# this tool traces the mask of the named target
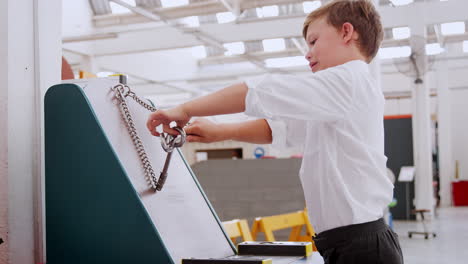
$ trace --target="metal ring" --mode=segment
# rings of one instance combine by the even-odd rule
[[[170,135],[166,133],[161,133],[160,139],[161,141],[161,145],[165,152],[171,152],[173,150],[174,146],[172,145],[171,144],[172,135]]]
[[[171,152],[174,148],[178,148],[183,146],[183,145],[186,141],[186,134],[184,130],[182,128],[178,127],[173,127],[172,129],[176,130],[180,134],[176,136],[166,133],[161,133],[161,145],[163,149],[167,152]]]
[[[176,138],[174,146],[178,148],[183,146],[186,141],[186,134],[183,128],[177,127],[172,128],[180,133],[180,135]],[[178,142],[177,139],[180,138],[180,139]]]

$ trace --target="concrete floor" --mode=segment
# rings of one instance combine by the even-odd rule
[[[428,229],[432,229],[438,236],[435,238],[430,238],[426,240],[423,235],[415,235],[411,238],[408,237],[408,231],[422,231],[423,228],[420,222],[410,221],[394,221],[394,231],[398,234],[404,257],[405,264],[428,264],[437,263],[464,264],[468,263],[468,207],[450,207],[448,208],[441,208],[437,210],[437,215],[432,221],[428,221]]]

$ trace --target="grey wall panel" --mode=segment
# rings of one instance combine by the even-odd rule
[[[305,205],[303,192],[299,177],[299,172],[301,159],[261,159],[257,160],[208,160],[194,164],[192,168],[221,220],[224,221],[235,219],[244,218],[248,220],[250,225],[255,217],[282,214],[305,209]],[[275,233],[276,240],[283,240],[287,239],[289,231]]]

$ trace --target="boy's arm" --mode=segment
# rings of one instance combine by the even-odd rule
[[[190,116],[209,116],[227,114],[237,113],[245,111],[245,99],[247,94],[248,88],[245,83],[239,83],[227,87],[211,94],[198,98],[183,104],[181,106],[185,113]]]
[[[268,144],[272,142],[272,132],[267,121],[263,119],[247,121],[239,123],[217,124],[203,118],[196,119],[192,124],[184,128],[187,134],[187,141],[192,142],[197,142],[208,143],[227,140],[232,140],[258,144]]]
[[[245,98],[247,94],[248,88],[245,83],[238,83],[211,94],[198,98],[168,110],[159,110],[151,114],[150,115],[147,121],[147,127],[154,136],[158,136],[161,134],[156,131],[156,127],[162,124],[164,131],[173,134],[178,134],[175,130],[171,129],[169,125],[172,121],[175,121],[179,127],[184,127],[192,116],[208,116],[226,114],[237,113],[245,111]]]

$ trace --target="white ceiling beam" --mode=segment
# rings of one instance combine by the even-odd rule
[[[410,25],[415,20],[422,20],[422,23],[427,25],[447,22],[448,21],[462,21],[466,20],[466,10],[468,10],[468,1],[464,0],[452,0],[440,2],[438,1],[430,2],[416,2],[408,5],[395,7],[389,6],[380,6],[379,9],[385,27],[397,27]],[[159,8],[152,10],[158,14],[162,15],[168,19],[175,19],[189,16],[206,15],[226,11],[226,7],[218,0],[213,1],[199,2],[177,7],[165,8]],[[107,15],[95,16],[93,20],[96,27],[105,27],[119,25],[125,25],[138,23],[151,22],[150,19],[130,13],[129,14]],[[295,0],[267,0],[257,1],[245,0],[238,3],[241,10],[270,5],[279,5],[303,2]],[[415,14],[419,14],[422,9],[427,16],[415,16]]]
[[[251,70],[247,71],[243,71],[232,73],[227,74],[223,73],[217,73],[216,75],[202,76],[198,76],[186,79],[183,80],[191,84],[198,84],[218,82],[233,81],[243,81],[247,78],[264,74],[264,72],[260,70]],[[303,73],[310,72],[307,67],[288,67],[288,73]],[[171,82],[177,82],[182,80],[169,80]]]
[[[386,47],[393,47],[397,46],[410,45],[410,43],[409,39],[402,39],[396,40],[392,39],[388,39],[383,41],[381,46],[385,48]],[[447,36],[443,36],[443,43],[453,43],[468,40],[468,33],[464,33],[466,34],[462,34]],[[440,38],[437,34],[432,34],[427,36],[426,39],[428,43],[439,42],[439,38]]]
[[[217,0],[222,3],[225,8],[230,12],[237,18],[240,14],[240,7],[239,0],[233,0],[234,2],[232,3],[228,0]]]
[[[222,43],[238,41],[245,41],[272,38],[279,38],[284,37],[288,38],[297,37],[301,37],[301,29],[305,14],[300,17],[274,17],[267,20],[263,19],[248,22],[223,24],[206,24],[196,28],[188,28],[184,30],[190,34],[185,34],[176,29],[167,26],[133,32],[119,34],[119,38],[114,40],[110,39],[104,39],[95,42],[94,49],[95,56],[104,56],[172,49],[203,45],[204,43],[195,37],[192,32],[202,32],[214,37]],[[414,3],[406,6],[394,7],[381,7],[380,9],[385,27],[387,28],[410,25],[414,19],[423,19],[425,24],[435,24],[450,21],[463,21],[467,18],[465,10],[468,10],[468,1],[458,0],[453,0],[445,2]],[[425,13],[432,14],[424,17],[415,14],[422,12],[416,8],[422,8]],[[434,12],[439,9],[441,12]]]
[[[101,51],[94,56],[105,56],[122,55],[136,53],[157,51],[166,49],[185,48],[203,44],[194,37],[188,37],[173,31],[167,30],[164,32],[153,32],[140,36],[136,36],[125,38],[120,37],[119,41],[105,40],[107,41],[101,40],[94,45],[95,51]],[[409,45],[409,40],[398,40],[388,39],[390,40],[383,40],[382,47],[390,47],[400,45]],[[468,33],[450,36],[445,36],[444,40],[446,43],[457,42],[465,40],[468,40]],[[210,64],[209,61],[218,61],[222,63],[228,63],[233,60],[225,55],[226,61],[224,62],[219,61],[222,56],[218,57],[202,59],[202,65]],[[260,40],[268,38],[278,38],[283,36],[278,34],[278,36],[268,33],[266,34],[258,34],[258,39],[249,38],[241,41],[251,40]],[[165,43],[160,42],[158,38],[152,38],[147,36],[157,35],[158,33],[166,35],[166,46],[161,45]],[[437,35],[430,35],[427,42],[431,42],[437,40]],[[187,40],[180,41],[180,37]],[[274,32],[281,32],[279,29]],[[111,46],[112,50],[107,51]],[[133,33],[131,34],[140,35],[137,33]],[[300,53],[296,53],[297,55],[301,55]],[[271,58],[267,54],[264,55]]]
[[[119,34],[119,39],[104,39],[95,42],[94,49],[95,56],[104,56],[153,51],[171,49],[185,48],[205,44],[190,32],[200,32],[210,36],[216,36],[217,43],[223,43],[285,37],[301,37],[301,29],[304,18],[292,18],[286,19],[282,19],[235,24],[212,24],[204,25],[198,28],[187,28],[184,34],[178,30],[171,27],[161,27],[149,30]]]
[[[150,11],[150,12],[154,12],[168,19],[176,19],[191,16],[196,16],[212,14],[222,12],[226,12],[226,6],[219,0],[198,2],[176,7],[162,8],[157,8]],[[129,13],[130,14],[108,15],[95,16],[93,20],[96,27],[105,27],[119,24],[122,25],[126,25],[134,23],[142,23],[151,21],[150,19]],[[271,5],[281,5],[285,4],[298,3],[303,2],[298,0],[262,0],[260,1],[244,0],[239,2],[238,7],[233,3],[232,7],[242,10]]]
[[[197,95],[201,94],[203,92],[201,89],[189,87],[184,87],[171,84],[169,82],[165,81],[160,81],[146,77],[133,73],[126,71],[127,72],[122,72],[115,69],[113,69],[106,67],[101,67],[102,70],[112,72],[124,74],[128,75],[137,79],[142,80],[148,83],[149,84],[155,84],[167,87],[175,90],[181,92],[188,92]]]
[[[205,58],[199,60],[199,64],[204,66],[209,65],[222,64],[242,62],[246,60],[239,56],[214,56]],[[273,52],[260,52],[252,53],[250,54],[256,57],[256,58],[264,60],[269,58],[273,58],[295,56],[300,56],[306,54],[296,49],[288,49],[283,51]],[[382,47],[389,47],[403,45],[410,45],[410,39],[404,40],[386,40],[382,43]],[[468,33],[464,34],[449,36],[444,37],[444,43],[450,43],[468,40]],[[433,41],[437,41],[437,35],[428,36],[427,41],[429,43]]]
[[[219,64],[232,63],[243,62],[246,60],[242,56],[237,55],[233,56],[216,56],[204,58],[199,60],[199,65],[203,66],[208,65]],[[293,49],[287,49],[282,51],[270,52],[261,52],[249,53],[259,59],[264,60],[269,58],[273,58],[293,56],[302,56],[301,52],[295,48]]]
[[[435,24],[434,27],[435,34],[437,41],[441,47],[444,47],[446,42],[445,38],[442,33],[441,29],[441,25],[439,24]]]
[[[387,28],[391,28],[412,25],[416,23],[420,24],[429,25],[457,21],[464,21],[468,19],[467,13],[468,7],[468,1],[464,0],[449,0],[451,1],[415,2],[409,5],[394,7],[388,6],[380,7],[379,11],[381,15],[383,25]]]
[[[153,21],[156,21],[163,20],[160,16],[153,13],[145,9],[138,6],[134,6],[127,3],[123,1],[117,0],[108,0],[115,3],[128,9],[132,12],[138,15],[140,15],[144,17]]]
[[[115,33],[100,33],[98,34],[93,34],[77,36],[67,37],[63,37],[62,39],[62,43],[80,42],[87,41],[91,41],[105,39],[114,39],[118,37],[119,36]]]
[[[178,79],[174,79],[166,80],[166,82],[178,82],[185,81],[189,83],[206,83],[220,81],[238,80],[240,76],[244,79],[248,77],[262,74],[262,71],[256,71],[248,70],[250,71],[237,72],[230,74],[217,73],[213,76],[201,75],[191,78]],[[453,55],[443,56],[438,55],[434,56],[433,60],[438,61],[460,61],[467,62],[458,66],[464,68],[468,68],[468,54],[451,54]],[[384,59],[386,60],[381,60],[383,69],[382,74],[394,74],[399,72],[394,68],[394,60],[390,59]],[[297,73],[307,73],[311,71],[308,67],[300,66],[298,67],[292,67],[288,68],[288,72]]]
[[[89,54],[85,53],[75,50],[64,47],[61,49],[65,52],[72,53],[70,54],[78,55],[83,57],[85,56],[89,56]]]
[[[154,14],[142,8],[130,5],[120,0],[109,0],[124,7],[135,13],[155,21],[161,20],[168,24],[172,28],[186,35],[190,35],[194,37],[203,44],[219,48],[222,50],[226,51],[226,49],[223,45],[223,42],[212,36],[218,36],[197,30],[190,30],[190,28],[185,28],[178,24],[174,22],[169,20],[165,17],[159,14]],[[250,54],[246,53],[239,56],[250,62],[260,68],[268,72],[279,72],[282,70],[277,70],[271,69],[266,67],[263,61],[255,57]]]

